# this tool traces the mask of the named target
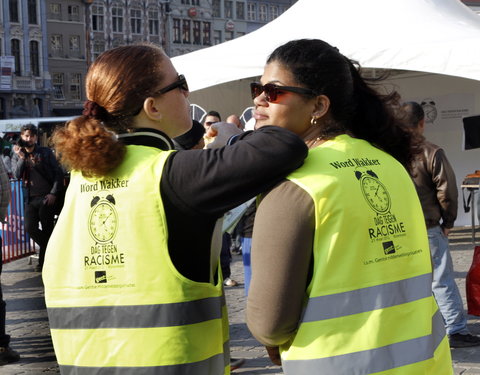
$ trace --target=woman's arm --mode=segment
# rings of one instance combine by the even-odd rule
[[[296,331],[302,311],[306,288],[310,278],[310,266],[312,255],[312,247],[314,232],[314,205],[310,196],[297,185],[290,181],[284,181],[269,192],[260,203],[255,218],[252,242],[252,279],[249,291],[247,306],[247,325],[254,336],[262,343],[267,346],[278,346],[288,341]]]
[[[194,216],[203,215],[219,217],[229,210],[272,187],[292,171],[302,165],[308,151],[303,141],[295,134],[285,129],[273,126],[267,126],[253,132],[242,134],[235,144],[218,149],[179,151],[173,154],[167,161],[161,183],[162,195],[167,196],[172,204],[188,215]]]

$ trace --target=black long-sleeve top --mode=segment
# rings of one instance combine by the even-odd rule
[[[167,160],[160,183],[160,192],[164,204],[169,236],[168,243],[170,256],[178,271],[187,278],[197,281],[208,282],[210,278],[210,251],[213,231],[216,222],[224,213],[264,191],[269,189],[283,179],[292,171],[301,166],[308,152],[306,145],[297,135],[285,129],[267,125],[258,130],[241,134],[235,144],[218,149],[180,151],[172,153]],[[137,129],[138,135],[133,134],[121,139],[124,143],[146,145],[164,150],[173,149],[172,141],[162,133],[151,129]]]

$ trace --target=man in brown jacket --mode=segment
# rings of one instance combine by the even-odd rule
[[[480,337],[471,335],[467,327],[467,320],[463,305],[462,299],[454,279],[454,271],[448,243],[448,235],[454,225],[457,214],[458,194],[454,172],[442,148],[425,140],[423,151],[417,158],[414,164],[412,175],[422,207],[425,218],[428,234],[433,267],[433,278],[432,287],[435,298],[438,304],[444,320],[451,348],[475,346],[480,345]],[[418,134],[423,134],[425,124],[423,108],[416,102],[408,102],[403,105],[406,115],[407,122]]]

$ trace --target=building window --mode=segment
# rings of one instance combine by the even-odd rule
[[[222,43],[222,32],[219,30],[214,30],[214,44],[216,45]]]
[[[247,12],[248,20],[251,21],[256,21],[257,17],[256,16],[256,4],[252,3],[248,3],[247,6]]]
[[[53,73],[52,75],[53,95],[54,99],[59,100],[63,100],[64,98],[64,77],[63,73]]]
[[[181,37],[180,20],[178,19],[173,19],[173,42],[176,43],[181,43]]]
[[[69,40],[69,52],[71,56],[76,58],[80,57],[80,36],[76,35],[70,35]]]
[[[192,5],[196,5],[199,6],[200,4],[200,0],[191,0],[192,4]]]
[[[203,45],[211,45],[211,23],[209,22],[204,22],[203,25]]]
[[[59,3],[50,3],[49,8],[49,19],[57,20],[61,20],[61,4]]]
[[[224,6],[224,13],[225,17],[223,18],[233,18],[233,10],[232,1],[225,1]]]
[[[118,33],[123,33],[123,9],[118,7],[113,7],[112,10],[112,31]]]
[[[80,100],[81,98],[81,74],[77,73],[73,73],[71,74],[70,85],[70,99],[75,100]]]
[[[19,22],[19,17],[18,0],[9,0],[9,10],[10,22]]]
[[[35,26],[38,22],[37,15],[37,1],[35,0],[28,0],[27,6],[28,10],[28,23],[31,24],[35,24]]]
[[[198,45],[202,44],[201,43],[201,22],[199,21],[193,21],[193,44]]]
[[[11,51],[13,58],[14,56],[15,68],[15,74],[19,76],[21,75],[21,65],[20,44],[20,40],[16,39],[12,39],[11,42]]]
[[[190,0],[181,0],[181,4],[190,5]]]
[[[191,42],[191,41],[190,20],[183,20],[182,23],[182,42],[188,44],[192,43]]]
[[[225,31],[225,41],[233,40],[234,38],[234,32],[232,31]]]
[[[238,1],[236,3],[236,18],[242,20],[246,19],[245,18],[245,3]]]
[[[262,21],[267,21],[267,6],[264,4],[260,4],[259,7],[259,20]]]
[[[278,6],[272,5],[270,7],[270,20],[272,20],[276,19],[279,15],[279,10]]]
[[[220,0],[213,0],[212,4],[213,12],[213,17],[221,18],[221,7]]]
[[[79,6],[75,5],[69,5],[67,9],[68,9],[68,21],[80,22],[80,11]]]
[[[141,20],[142,22],[141,15],[141,10],[139,9],[131,9],[130,12],[131,32],[134,34],[141,34]]]
[[[5,117],[5,100],[4,98],[0,98],[0,118],[4,119]]]
[[[123,44],[124,44],[123,38],[119,37],[117,37],[113,39],[112,43],[112,47],[115,48],[121,46]]]
[[[92,6],[92,30],[95,31],[103,31],[104,29],[104,7],[102,6]]]
[[[58,34],[52,34],[50,37],[50,44],[51,52],[53,57],[59,57],[63,55],[63,44],[62,35]]]
[[[38,77],[40,76],[39,59],[39,45],[37,41],[31,41],[30,44],[30,68],[31,72],[34,76]]]
[[[158,36],[159,34],[159,12],[155,10],[150,10],[148,13],[149,21],[148,19],[149,25],[149,34],[151,35]]]
[[[95,41],[93,45],[93,58],[96,59],[99,55],[105,51],[105,41],[99,40],[97,41]]]

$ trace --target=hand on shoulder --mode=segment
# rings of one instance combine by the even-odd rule
[[[235,135],[243,133],[234,123],[220,122],[216,123],[212,124],[205,134],[205,138],[206,148],[219,148],[225,146],[230,138]]]

